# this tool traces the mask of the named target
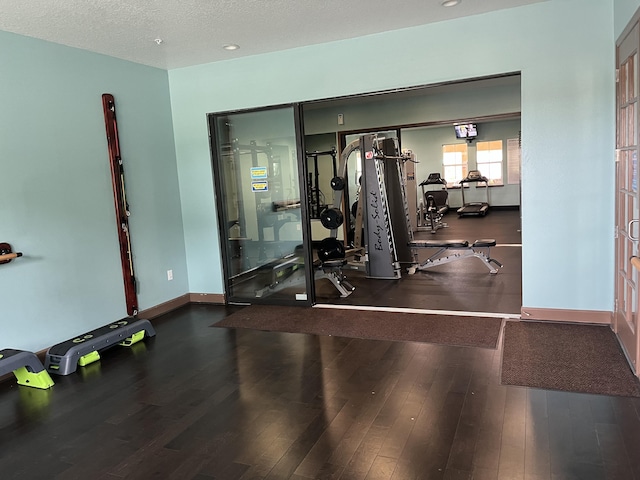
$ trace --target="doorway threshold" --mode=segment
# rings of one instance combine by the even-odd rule
[[[313,308],[348,310],[381,311],[395,313],[412,313],[434,315],[477,317],[483,317],[509,319],[521,319],[521,314],[500,313],[465,311],[439,310],[422,309],[398,307],[370,306],[343,305],[327,304],[314,304]]]

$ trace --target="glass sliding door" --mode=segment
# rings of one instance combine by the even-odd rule
[[[310,254],[305,244],[307,236],[307,204],[299,200],[306,198],[299,168],[302,149],[300,144],[299,115],[296,106],[260,110],[209,115],[220,236],[226,286],[226,295],[228,303],[247,303],[310,304],[312,299]]]

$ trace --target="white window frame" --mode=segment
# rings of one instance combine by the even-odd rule
[[[455,144],[446,144],[442,145],[442,157],[443,177],[447,183],[447,188],[460,188],[460,180],[466,178],[468,171],[468,147],[466,143],[457,143]]]
[[[481,174],[489,179],[488,186],[500,186],[504,185],[504,157],[503,148],[504,142],[501,140],[494,140],[490,141],[479,141],[476,145],[476,165]]]

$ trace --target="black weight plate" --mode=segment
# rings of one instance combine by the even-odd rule
[[[341,259],[345,257],[345,249],[343,243],[335,238],[329,237],[322,240],[318,249],[318,258],[323,262],[328,260],[337,259]]]
[[[339,228],[342,224],[344,220],[342,212],[338,209],[334,208],[328,208],[323,211],[320,216],[320,219],[323,226],[328,229],[334,229]]]
[[[343,190],[345,186],[345,183],[344,178],[340,177],[341,176],[337,176],[331,179],[331,188],[335,191]]]

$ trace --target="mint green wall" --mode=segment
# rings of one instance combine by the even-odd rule
[[[400,96],[388,95],[371,97],[368,101],[341,106],[338,102],[331,102],[324,108],[305,109],[304,116],[305,135],[339,131],[351,131],[367,129],[376,129],[392,126],[447,121],[451,122],[493,115],[519,113],[521,108],[521,97],[519,81],[511,79],[494,79],[492,83],[498,84],[490,86],[483,82],[469,82],[460,90],[454,92],[440,89],[420,89],[421,94],[416,96]],[[337,125],[337,117],[340,113],[344,115],[344,125]]]
[[[376,95],[354,102],[329,101],[312,104],[304,110],[303,118],[308,151],[315,149],[325,150],[336,144],[336,131],[374,130],[396,125],[436,122],[448,122],[448,126],[408,128],[402,129],[402,147],[413,150],[420,162],[416,167],[416,174],[419,182],[432,172],[441,172],[442,145],[462,141],[455,139],[452,122],[506,114],[519,114],[521,107],[521,92],[519,75],[488,81],[468,82],[453,91],[448,88],[430,88],[418,89],[419,94],[409,96],[399,95]],[[479,123],[480,141],[503,140],[505,155],[504,173],[505,186],[491,189],[491,205],[510,206],[520,204],[520,185],[506,185],[506,139],[517,138],[520,130],[520,120],[514,120],[485,122]],[[322,191],[330,193],[331,168],[326,164],[321,180]],[[461,194],[452,189],[450,196],[452,206],[461,205]],[[475,142],[469,148],[470,168],[475,168]],[[343,114],[344,125],[337,125],[337,114]],[[319,142],[320,148],[312,146]]]
[[[39,350],[126,316],[126,312],[101,97],[102,93],[112,93],[116,101],[121,147],[132,214],[130,219],[135,265],[139,282],[139,303],[142,310],[174,298],[188,291],[167,72],[83,51],[0,31],[0,96],[3,100],[0,110],[0,242],[9,242],[26,256],[0,266],[0,289],[2,300],[0,319],[0,348],[6,347]],[[174,282],[167,282],[166,269],[174,270]]]
[[[628,23],[640,6],[640,0],[614,0],[614,40],[618,39],[618,38],[624,30]]]
[[[223,289],[216,226],[205,113],[347,95],[517,71],[522,71],[523,306],[529,307],[597,310],[612,310],[613,289],[613,203],[614,97],[613,0],[555,0],[517,8],[371,36],[169,71],[169,76],[190,286],[191,291],[220,293]],[[474,46],[468,55],[460,54],[458,38]],[[388,57],[391,68],[379,68],[379,58]],[[552,211],[539,205],[541,197],[554,207]],[[311,69],[325,74],[307,75]],[[568,125],[577,133],[568,135]]]

